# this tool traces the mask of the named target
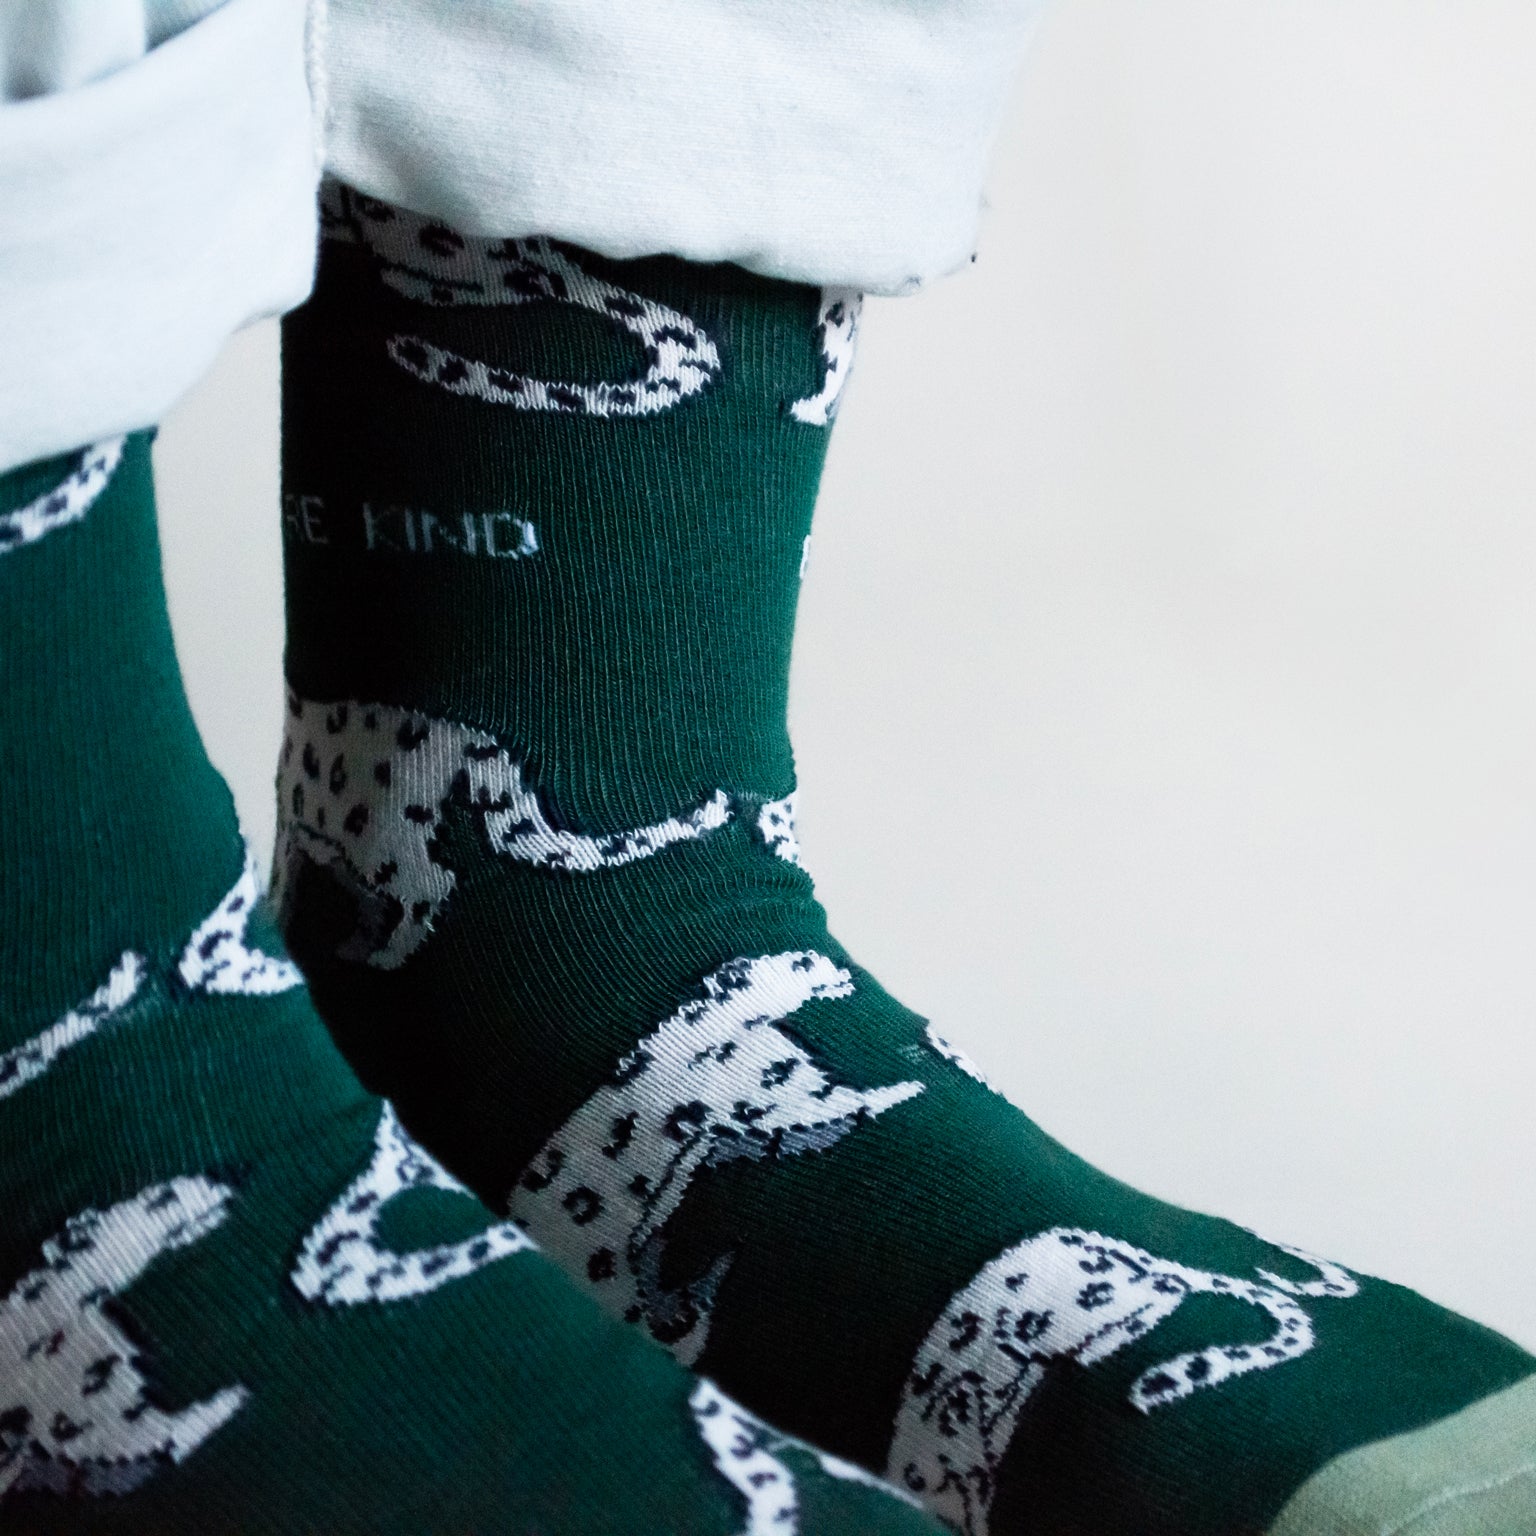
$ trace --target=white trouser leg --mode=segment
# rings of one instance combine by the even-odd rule
[[[318,169],[314,109],[306,75],[306,0],[23,0],[0,23],[0,310],[0,470],[158,421],[239,325],[301,302],[312,278]]]

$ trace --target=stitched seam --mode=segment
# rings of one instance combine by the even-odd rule
[[[1476,1484],[1446,1489],[1427,1500],[1405,1518],[1393,1525],[1381,1529],[1379,1536],[1399,1536],[1428,1515],[1457,1502],[1496,1490],[1520,1479],[1536,1475],[1536,1461],[1529,1461],[1503,1474]]]

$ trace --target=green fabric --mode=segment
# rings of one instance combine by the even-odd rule
[[[497,1210],[509,1210],[600,1299],[775,1423],[907,1485],[961,1529],[1040,1536],[1257,1536],[1307,1478],[1343,1451],[1441,1418],[1536,1371],[1517,1346],[1402,1289],[1277,1249],[1235,1226],[1156,1202],[1082,1163],[1006,1102],[841,950],[794,853],[785,695],[799,577],[848,317],[835,295],[664,258],[620,264],[537,241],[466,240],[428,221],[343,193],[332,198],[316,296],[285,323],[285,526],[291,707],[279,781],[279,880],[286,931],[339,1042],[366,1081],[395,1099],[412,1131]],[[954,826],[893,825],[890,836],[967,853],[964,818]],[[908,771],[950,774],[962,805],[965,767],[916,742]]]
[[[161,584],[147,435],[0,478],[0,936],[0,1528],[6,1532],[279,1533],[590,1533],[597,1535],[767,1532],[772,1511],[793,1508],[784,1531],[918,1533],[930,1524],[913,1509],[749,1419],[602,1312],[410,1142],[337,1054],[255,893],[227,792],[202,751],[180,684]]]
[[[1268,1536],[1486,1536],[1490,1532],[1536,1530],[1536,1381],[1527,1380],[1428,1427],[1352,1451],[1326,1466],[1292,1496]]]

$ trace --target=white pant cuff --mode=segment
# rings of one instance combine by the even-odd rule
[[[904,292],[967,262],[973,253],[986,162],[1006,91],[1042,0],[953,0],[916,6],[901,0],[697,0],[615,7],[605,0],[329,0],[327,161],[332,174],[367,194],[442,219],[467,233],[504,236],[551,235],[619,259],[664,252],[703,262],[730,261],[771,276],[882,293]]]
[[[0,470],[155,423],[206,368],[228,335],[244,323],[299,303],[311,282],[315,241],[316,137],[306,71],[306,0],[231,0],[134,62],[89,84],[0,106],[0,451]]]

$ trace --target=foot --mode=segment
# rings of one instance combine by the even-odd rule
[[[285,474],[291,704],[280,775],[279,877],[287,934],[348,1057],[455,1174],[521,1224],[608,1309],[777,1423],[898,1483],[959,1531],[1190,1536],[1407,1530],[1515,1536],[1536,1526],[1536,1361],[1508,1341],[1398,1288],[1141,1195],[1074,1158],[1001,1097],[928,1023],[894,1001],[831,937],[793,834],[794,775],[784,716],[795,603],[820,463],[853,338],[851,297],[662,258],[620,265],[540,240],[472,240],[415,215],[336,192],[317,295],[285,328]]]
[[[603,1533],[921,1533],[930,1522],[864,1476],[767,1429],[709,1383],[692,1378],[573,1290],[518,1227],[495,1218],[407,1134],[390,1106],[364,1092],[336,1052],[258,896],[226,791],[204,756],[181,691],[160,584],[146,435],[0,477],[0,625],[8,638],[0,685],[0,1390],[0,1525],[6,1532],[299,1533],[552,1532]]]

